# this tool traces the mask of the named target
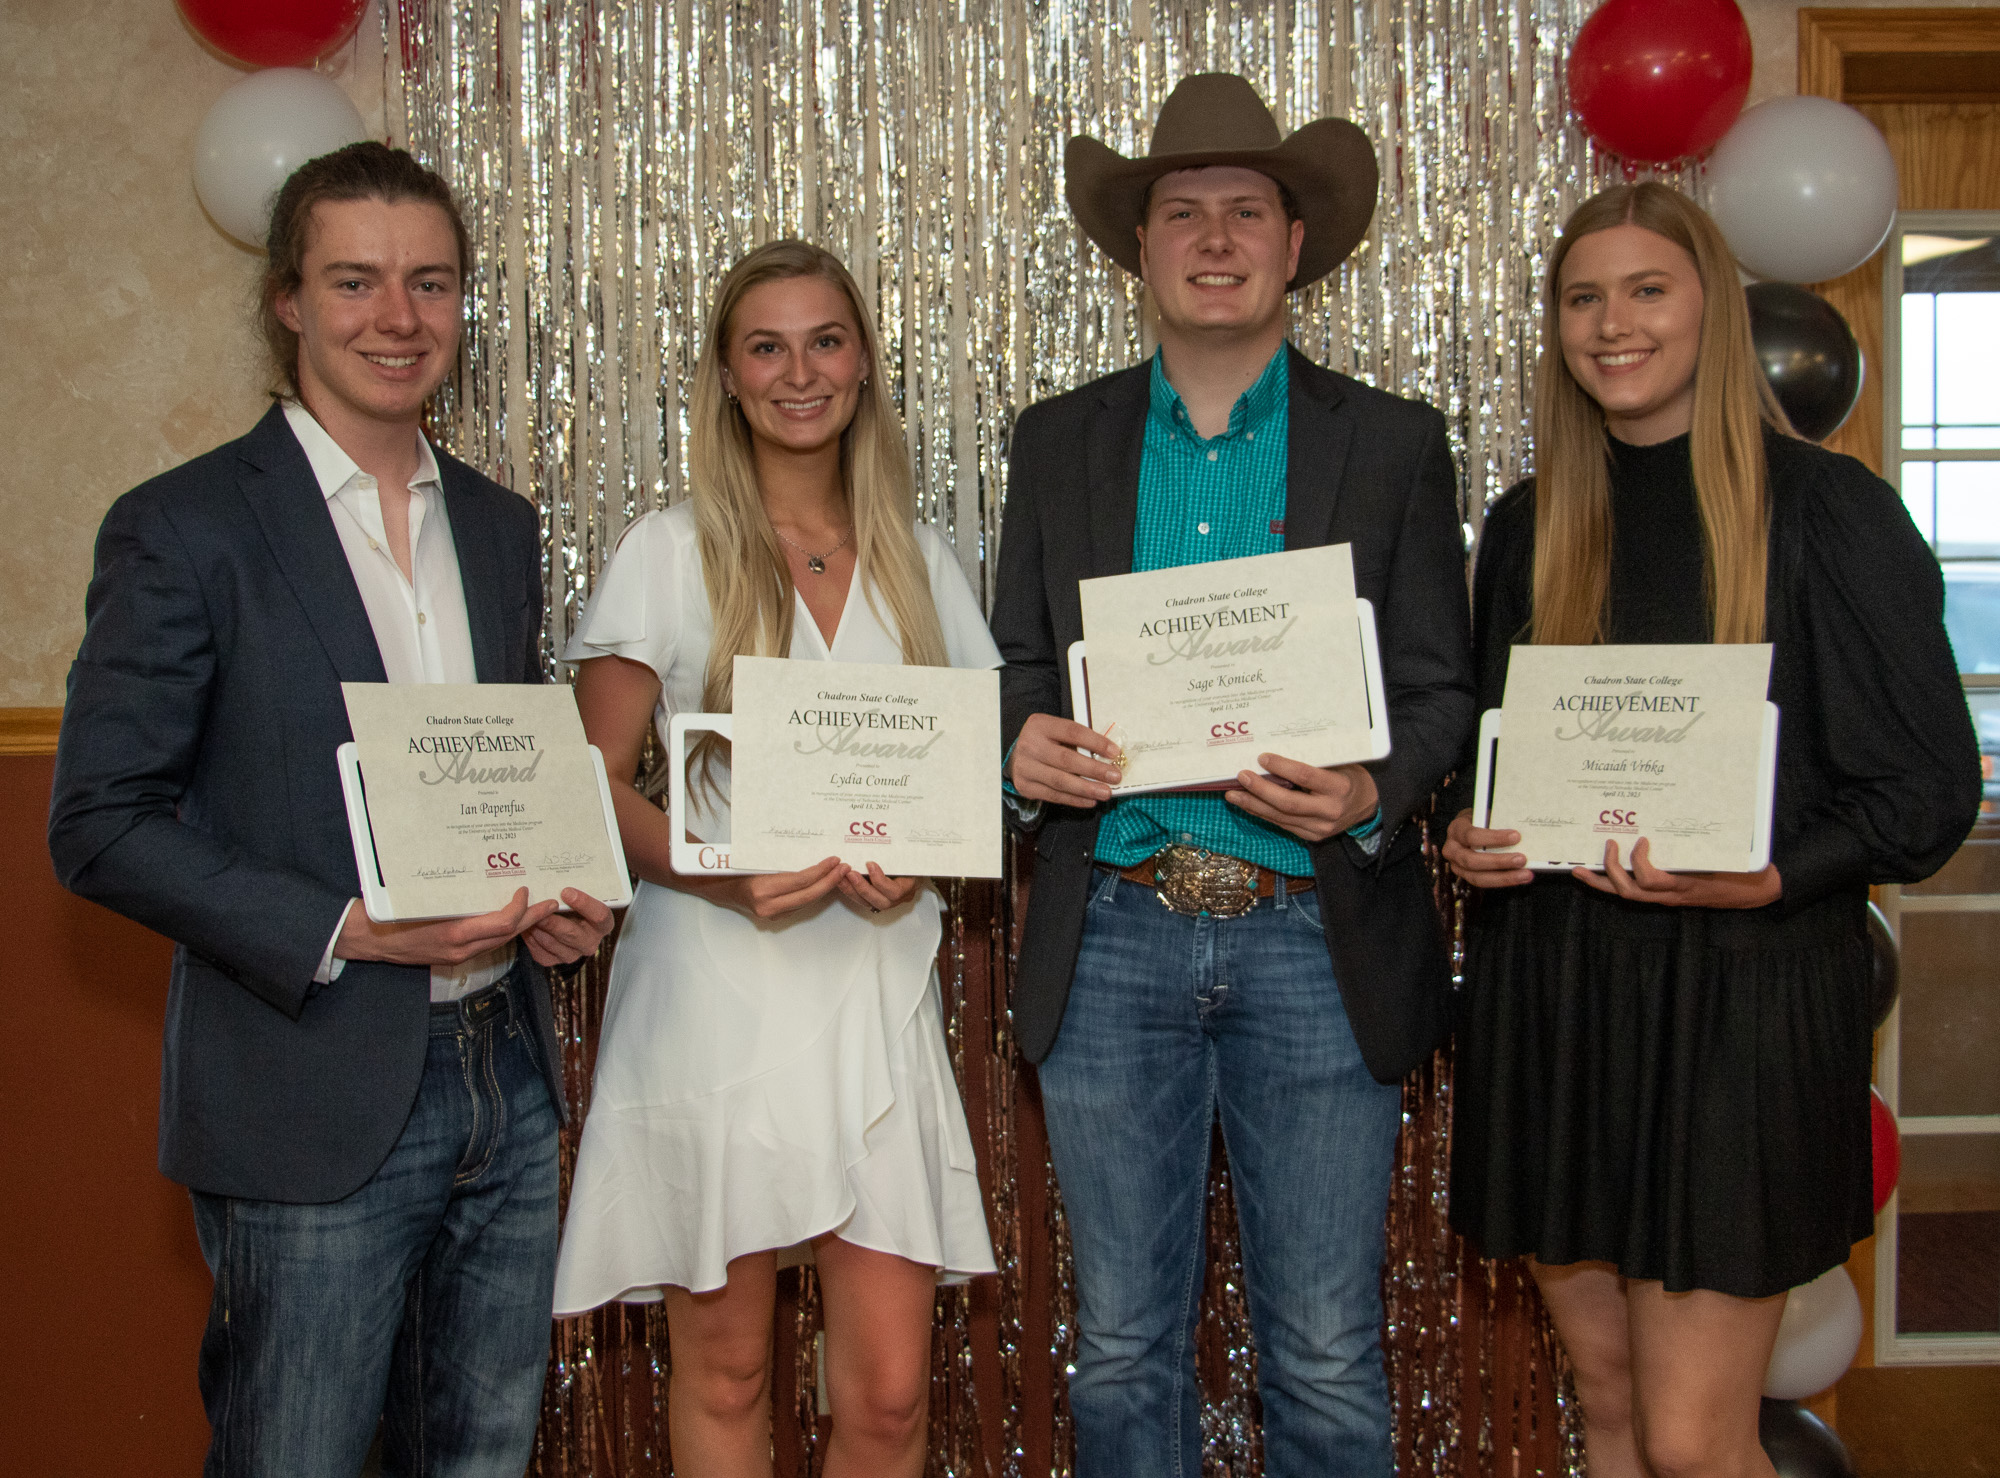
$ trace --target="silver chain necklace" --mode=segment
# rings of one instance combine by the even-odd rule
[[[815,554],[786,536],[773,525],[773,530],[784,544],[806,556],[807,569],[813,574],[824,574],[826,570],[825,560],[845,547],[853,536],[854,531],[852,526],[837,544],[823,554]]]

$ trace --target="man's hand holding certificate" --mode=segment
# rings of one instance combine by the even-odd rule
[[[1388,753],[1387,721],[1374,648],[1371,610],[1356,600],[1349,547],[1336,545],[1083,581],[1079,589],[1085,634],[1083,662],[1072,664],[1079,719],[1117,741],[1126,760],[1121,792],[1212,787],[1234,783],[1239,771],[1261,769],[1260,755],[1273,752],[1317,768],[1377,759]]]
[[[376,921],[464,917],[500,908],[523,887],[538,901],[572,890],[616,906],[630,901],[630,883],[601,765],[586,742],[571,691],[558,685],[342,684],[355,742],[342,748],[343,781],[366,910]]]

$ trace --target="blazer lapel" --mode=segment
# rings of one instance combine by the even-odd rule
[[[381,683],[387,678],[367,612],[312,468],[278,407],[274,406],[243,441],[239,485],[272,553],[341,681]]]
[[[464,468],[453,459],[437,453],[444,496],[462,586],[477,676],[480,682],[519,682],[520,674],[509,667],[505,647],[505,566],[495,540],[493,520],[484,515]]]
[[[1284,547],[1289,550],[1321,546],[1332,541],[1333,520],[1352,435],[1351,419],[1335,413],[1343,395],[1338,380],[1292,348],[1288,348],[1290,368],[1288,413],[1287,480]]]
[[[1132,567],[1138,491],[1150,390],[1150,361],[1113,379],[1102,392],[1099,412],[1091,421],[1086,449],[1087,468],[1089,552],[1084,568],[1090,577],[1130,574]]]

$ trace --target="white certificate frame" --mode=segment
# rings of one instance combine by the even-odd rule
[[[1757,787],[1757,809],[1753,827],[1751,848],[1742,867],[1730,870],[1758,873],[1769,863],[1772,838],[1780,713],[1777,704],[1765,701],[1761,735]],[[1477,741],[1477,764],[1472,814],[1475,827],[1490,828],[1494,756],[1502,733],[1502,710],[1493,707],[1482,714]],[[1579,867],[1598,872],[1605,871],[1602,855],[1592,860],[1559,861],[1529,859],[1528,868],[1538,872],[1567,872]],[[1692,871],[1708,869],[1668,869],[1663,871]],[[1515,850],[1507,847],[1488,850]]]
[[[1355,603],[1366,697],[1369,707],[1370,753],[1348,762],[1372,762],[1386,757],[1391,751],[1389,720],[1380,662],[1376,622],[1371,600],[1356,596]],[[1245,767],[1259,774],[1268,774],[1260,766],[1238,766],[1207,781],[1180,781],[1116,787],[1117,796],[1153,793],[1226,790],[1240,788],[1234,777]],[[1077,722],[1092,729],[1087,671],[1087,643],[1079,639],[1067,648],[1073,711]]]
[[[673,715],[669,724],[669,821],[672,834],[670,862],[674,872],[690,876],[736,876],[761,875],[765,870],[734,867],[728,844],[688,840],[685,818],[689,809],[687,769],[688,732],[712,732],[726,739],[733,738],[733,714],[688,712]]]
[[[349,824],[349,832],[362,891],[362,901],[369,918],[376,922],[418,922],[466,915],[405,914],[397,912],[393,897],[381,876],[356,742],[349,740],[336,748],[336,761]],[[597,900],[613,908],[629,906],[633,898],[633,889],[601,750],[590,744],[589,751],[613,859],[613,875],[621,881],[621,894]],[[573,912],[561,903],[558,895],[558,912]]]

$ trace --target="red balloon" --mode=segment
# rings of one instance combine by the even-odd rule
[[[1662,163],[1703,154],[1722,138],[1740,113],[1751,82],[1752,48],[1748,27],[1735,0],[1606,0],[1579,29],[1566,70],[1573,107],[1588,133],[1606,149],[1636,163]]]
[[[257,67],[307,67],[353,35],[368,0],[175,0],[184,19],[207,42],[230,57]]]
[[[1878,1215],[1887,1203],[1898,1182],[1900,1173],[1900,1137],[1896,1121],[1879,1092],[1871,1086],[1871,1128],[1873,1159],[1873,1206]]]

